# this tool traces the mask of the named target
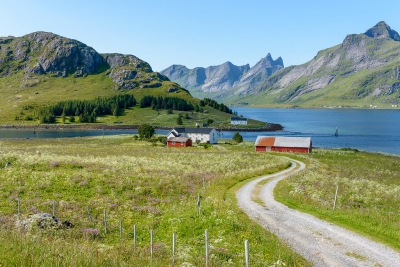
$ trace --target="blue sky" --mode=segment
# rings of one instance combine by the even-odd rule
[[[363,1],[359,0],[313,1],[288,0],[284,1],[254,0],[241,1],[237,0],[155,0],[151,1],[145,0],[94,1],[90,0],[49,1],[37,0],[6,1],[0,0],[2,7],[0,18],[0,36],[21,36],[36,31],[47,31],[78,40],[92,47],[100,53],[115,52],[134,55],[148,62],[155,71],[160,71],[174,64],[182,64],[190,68],[218,65],[230,60],[234,65],[254,64],[269,53],[275,58],[282,56],[285,66],[302,64],[313,58],[318,51],[341,43],[347,34],[364,32],[380,21],[384,21],[393,29],[400,32],[400,0]]]

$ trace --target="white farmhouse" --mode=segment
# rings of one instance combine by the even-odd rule
[[[168,132],[167,139],[174,137],[185,137],[190,138],[194,143],[198,140],[202,143],[208,143],[213,144],[217,143],[218,135],[217,136],[217,131],[213,128],[173,128],[169,134]]]
[[[233,117],[232,116],[231,121],[230,123],[234,125],[247,125],[248,123],[248,119],[246,118],[237,117]]]

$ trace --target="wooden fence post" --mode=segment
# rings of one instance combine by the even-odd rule
[[[21,203],[20,198],[19,196],[17,200],[18,202],[18,218],[20,218],[21,214],[20,209]]]
[[[206,228],[205,233],[205,244],[206,260],[206,267],[208,267],[208,259],[209,253],[208,240],[209,242],[208,237],[208,231]]]
[[[104,226],[105,234],[107,234],[107,218],[106,209],[104,209]]]
[[[246,267],[249,267],[250,265],[250,260],[249,249],[249,245],[248,240],[245,240],[245,255]]]
[[[90,209],[91,208],[87,207],[88,215],[90,223],[93,223],[93,218],[91,214]]]
[[[175,264],[175,260],[176,246],[176,235],[177,234],[173,233],[172,242],[173,243],[172,248],[172,262],[173,266]]]
[[[137,240],[136,233],[136,226],[135,224],[133,229],[134,233],[134,248],[136,248],[136,238]]]
[[[337,198],[338,190],[338,185],[336,188],[335,198],[334,199],[334,203],[333,210],[335,210]]]
[[[201,204],[200,199],[200,194],[198,193],[197,208],[197,216],[201,215],[200,214],[200,208]]]
[[[150,255],[152,260],[153,257],[153,231],[151,228],[150,233]]]
[[[57,216],[56,215],[56,202],[54,199],[53,204],[53,217]]]
[[[120,232],[120,242],[122,239],[123,228],[122,225],[122,219],[119,224]]]

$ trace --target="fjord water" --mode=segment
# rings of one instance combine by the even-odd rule
[[[374,152],[380,152],[400,155],[400,110],[360,109],[281,109],[259,108],[238,108],[232,109],[245,117],[257,120],[281,124],[285,129],[281,132],[267,133],[269,132],[258,133],[242,132],[244,139],[251,140],[255,140],[257,135],[270,135],[308,137],[312,137],[313,147],[330,148],[352,148]],[[335,135],[336,126],[338,129],[338,136]]]
[[[400,110],[358,109],[280,109],[258,108],[238,108],[232,109],[245,117],[267,122],[278,123],[284,126],[284,130],[279,132],[240,132],[244,139],[248,141],[255,141],[258,135],[285,136],[312,137],[313,147],[328,148],[352,148],[374,152],[380,152],[400,155]],[[123,134],[137,134],[137,130],[85,130],[63,129],[56,130],[52,129],[0,129],[0,138],[56,138],[92,136]],[[234,132],[220,132],[220,138],[228,139],[232,139]],[[156,134],[167,134],[170,130],[156,130]],[[338,136],[335,136],[336,126],[338,129]]]

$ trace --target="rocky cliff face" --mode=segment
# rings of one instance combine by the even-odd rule
[[[153,72],[149,64],[132,55],[110,54],[101,55],[92,48],[78,41],[47,32],[36,32],[20,37],[0,37],[0,77],[11,75],[21,71],[23,71],[27,80],[32,76],[45,74],[63,77],[70,75],[77,77],[93,74],[106,69],[109,76],[115,83],[115,89],[123,88],[130,89],[137,87],[156,87],[160,86],[162,81],[169,80],[164,76]]]
[[[265,58],[261,59],[252,69],[249,65],[237,66],[229,62],[216,66],[212,66],[205,68],[200,67],[192,69],[189,69],[181,65],[173,65],[160,73],[166,76],[171,80],[178,83],[189,90],[194,96],[226,99],[235,94],[246,94],[257,88],[261,82],[271,75],[284,67],[281,57],[274,61],[269,53]]]
[[[252,97],[245,97],[237,101],[252,103],[266,103],[275,104],[289,103],[300,105],[307,103],[317,106],[321,103],[345,103],[349,105],[353,102],[377,102],[398,104],[400,92],[398,88],[400,83],[398,70],[400,69],[400,37],[398,33],[390,28],[385,22],[380,22],[362,34],[351,34],[346,36],[342,44],[320,51],[313,59],[304,64],[287,68],[265,79],[256,91],[257,100]]]

